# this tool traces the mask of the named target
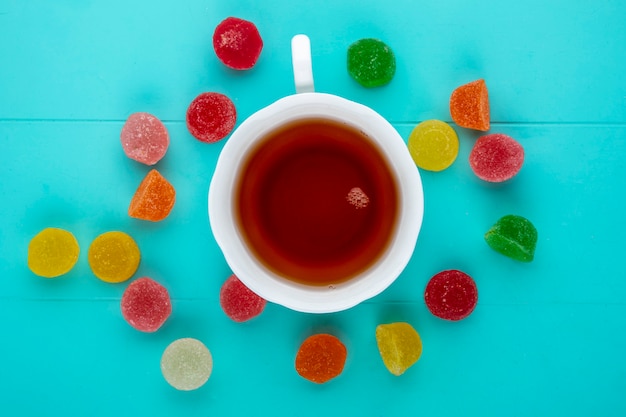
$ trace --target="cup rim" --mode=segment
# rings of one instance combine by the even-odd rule
[[[233,273],[251,290],[269,301],[297,311],[312,313],[330,313],[348,309],[379,294],[391,285],[403,271],[413,254],[423,217],[423,190],[419,172],[406,148],[406,144],[393,126],[373,109],[363,105],[332,94],[312,92],[287,96],[261,109],[242,122],[228,139],[220,154],[210,183],[208,197],[208,212],[210,224],[214,237]],[[300,119],[317,117],[328,118],[355,126],[365,132],[378,146],[387,160],[398,186],[399,202],[398,218],[392,239],[385,252],[377,262],[357,277],[332,286],[311,286],[290,281],[275,274],[254,257],[237,227],[234,211],[235,190],[239,168],[256,141],[275,128],[277,123],[283,124]]]

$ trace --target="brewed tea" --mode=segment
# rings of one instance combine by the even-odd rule
[[[399,196],[395,179],[388,166],[389,162],[369,137],[357,128],[336,121],[324,119],[304,119],[286,124],[269,133],[248,154],[242,166],[236,190],[235,205],[238,219],[245,241],[262,264],[284,278],[308,285],[332,285],[346,281],[363,271],[376,262],[386,249],[396,226]]]

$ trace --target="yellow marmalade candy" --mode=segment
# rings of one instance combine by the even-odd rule
[[[376,338],[380,354],[385,365],[390,372],[397,376],[401,375],[417,361],[421,355],[422,351],[422,343],[419,335],[415,329],[409,324],[404,322],[398,322],[389,324],[382,324],[376,327]]]
[[[409,136],[408,143],[408,149],[413,159],[417,166],[423,169],[431,171],[441,171],[449,167],[455,160],[459,151],[459,141],[456,133],[453,128],[444,122],[437,120],[427,120],[417,125]]]
[[[76,263],[79,255],[79,245],[73,234],[65,230],[57,228],[46,228],[31,239],[28,249],[28,256],[27,263],[32,272],[42,277],[51,278],[60,276],[70,271]]]
[[[128,280],[137,270],[140,260],[140,251],[136,243],[128,234],[117,231],[113,231],[102,234],[94,239],[88,251],[88,258],[89,264],[94,274],[100,279],[106,282],[113,283],[118,283]]]

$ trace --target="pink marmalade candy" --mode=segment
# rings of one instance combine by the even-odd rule
[[[479,138],[470,153],[469,158],[470,165],[475,174],[483,180],[490,182],[503,182],[515,176],[520,170],[523,164],[524,158],[524,149],[519,143],[509,136],[502,134],[489,134]]]
[[[476,306],[478,298],[478,293],[476,285],[474,281],[470,276],[459,270],[445,270],[438,273],[431,278],[426,287],[424,295],[426,305],[433,315],[446,320],[457,321],[462,319],[470,315]]]
[[[252,68],[259,58],[263,45],[262,39],[256,27],[252,22],[233,17],[228,17],[217,26],[213,35],[213,46],[217,56],[226,66],[236,70],[246,70]]]
[[[145,332],[154,332],[160,328],[170,315],[172,311],[170,297],[166,288],[150,278],[142,277],[129,284],[123,294],[121,302],[121,308],[123,317],[131,326],[140,331]]]
[[[147,165],[153,165],[163,158],[169,146],[169,135],[167,129],[159,119],[148,113],[139,112],[130,115],[124,125],[121,132],[121,141],[124,152],[131,159]]]
[[[231,275],[223,284],[220,293],[220,303],[223,310],[227,316],[236,322],[243,322],[251,319],[259,315],[264,309],[266,305],[266,300],[257,295],[245,286],[235,275]]]
[[[201,94],[194,99],[188,108],[186,116],[186,121],[188,129],[195,138],[203,142],[211,143],[219,141],[228,135],[232,130],[236,122],[236,110],[232,101],[226,96],[222,94],[213,92],[207,92]]]

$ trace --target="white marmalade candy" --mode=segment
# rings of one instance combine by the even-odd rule
[[[204,385],[211,375],[213,364],[212,356],[209,350],[203,343],[196,339],[190,338],[182,338],[171,343],[165,350],[161,359],[161,370],[164,377],[170,385],[179,390],[188,391],[197,389]]]

